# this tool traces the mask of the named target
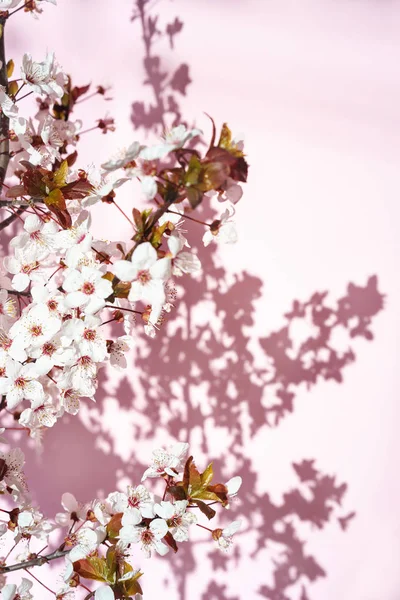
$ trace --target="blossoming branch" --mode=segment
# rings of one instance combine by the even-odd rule
[[[50,53],[40,62],[25,53],[18,77],[14,78],[15,64],[5,56],[4,35],[8,19],[21,12],[39,15],[43,1],[0,0],[0,192],[0,208],[6,213],[0,228],[19,225],[4,261],[0,294],[0,415],[3,435],[19,428],[40,441],[45,429],[53,426],[66,413],[77,415],[82,397],[95,400],[99,369],[108,364],[119,370],[127,366],[127,354],[135,342],[135,329],[141,322],[147,335],[154,337],[177,297],[173,278],[196,274],[201,268],[200,258],[192,251],[182,228],[186,219],[197,223],[204,231],[203,242],[235,243],[234,204],[242,195],[240,184],[246,181],[248,168],[241,139],[235,139],[225,123],[218,134],[213,120],[211,138],[204,153],[194,146],[202,131],[181,125],[171,128],[154,146],[135,142],[98,168],[78,166],[78,144],[83,135],[98,128],[104,135],[115,130],[112,117],[99,118],[96,125],[85,130],[80,120],[74,118],[79,103],[96,95],[107,96],[107,90],[99,85],[93,93],[88,86],[75,86]],[[0,564],[0,575],[3,579],[2,600],[31,599],[32,580],[24,578],[19,586],[5,581],[5,574],[21,569],[58,598],[72,598],[76,589],[87,591],[86,599],[128,598],[142,593],[133,550],[138,543],[146,556],[178,549],[178,544],[189,539],[189,527],[196,525],[208,531],[220,548],[227,549],[240,525],[238,521],[224,528],[211,528],[198,522],[200,514],[210,521],[216,515],[213,505],[226,507],[241,485],[240,477],[214,485],[212,464],[201,474],[191,457],[185,460],[189,445],[181,443],[167,451],[156,450],[143,478],[160,478],[164,485],[159,496],[141,484],[81,506],[69,492],[62,497],[63,512],[51,522],[31,502],[23,472],[24,457],[21,449],[11,448],[0,454],[0,493],[5,501],[0,524],[0,540],[12,543],[9,551]],[[121,212],[131,228],[129,239],[98,240],[91,232],[91,211],[101,202],[111,211]],[[65,586],[54,592],[28,569],[65,557]],[[133,206],[128,215],[116,201],[118,189],[138,180],[143,197],[149,204],[143,211]],[[208,223],[195,216],[197,207],[214,195],[224,204],[220,217]],[[51,552],[35,552],[29,547],[33,539],[47,541],[49,535],[58,528],[62,534],[62,543]],[[34,120],[24,117],[23,100],[30,95],[36,98],[37,110]],[[83,581],[99,581],[104,585],[93,591]],[[120,333],[113,337],[106,326],[113,321]]]

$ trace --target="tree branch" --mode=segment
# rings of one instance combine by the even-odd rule
[[[0,136],[2,141],[0,143],[0,193],[1,193],[7,170],[10,158],[9,147],[9,119],[2,111],[0,114]],[[2,17],[0,19],[0,59],[1,63],[0,76],[0,85],[4,87],[7,91],[8,82],[7,69],[7,63],[5,53],[5,49],[4,34],[6,18]]]
[[[8,566],[0,567],[0,574],[7,573],[36,566],[41,566],[53,560],[64,557],[71,550],[61,550],[59,549],[54,552],[45,556],[38,556],[30,560]]]

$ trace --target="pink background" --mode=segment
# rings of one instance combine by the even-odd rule
[[[236,600],[240,598],[280,600],[397,600],[400,596],[400,487],[398,473],[399,368],[398,359],[400,280],[398,272],[399,220],[400,82],[397,65],[400,58],[400,1],[323,0],[161,1],[152,10],[164,25],[178,15],[185,24],[172,52],[164,39],[153,48],[172,72],[181,62],[188,63],[192,82],[179,100],[184,117],[210,133],[206,112],[245,135],[250,171],[244,197],[236,208],[240,243],[200,255],[218,286],[209,281],[205,300],[203,283],[184,283],[176,311],[179,316],[165,327],[176,332],[172,342],[161,334],[155,342],[138,341],[126,379],[114,373],[105,379],[96,405],[85,403],[80,416],[49,431],[41,456],[30,450],[28,469],[38,502],[53,514],[58,510],[60,494],[68,489],[84,501],[140,475],[154,446],[178,439],[190,441],[199,464],[213,458],[225,480],[239,471],[245,480],[240,499],[231,512],[243,518],[245,532],[237,537],[237,549],[229,560],[217,558],[211,543],[182,547],[177,555],[150,563],[140,557],[146,598]],[[132,102],[151,99],[151,92],[143,86],[143,49],[139,22],[130,23],[133,0],[58,0],[59,7],[45,6],[45,13],[37,23],[25,15],[15,17],[6,41],[16,63],[26,49],[39,61],[46,49],[54,49],[59,60],[77,84],[113,84],[113,101],[104,105],[100,98],[82,105],[76,115],[85,119],[85,129],[109,110],[119,126],[115,135],[87,134],[81,144],[80,167],[103,161],[119,148],[143,137],[143,129],[135,132],[130,119]],[[309,315],[285,319],[295,300],[307,303],[315,292],[329,292],[322,304],[332,310],[330,321],[318,330]],[[124,221],[103,205],[94,217],[98,235],[118,239],[129,233]],[[274,427],[274,412],[265,408],[280,402],[279,391],[294,394],[293,407]],[[315,459],[314,467],[302,483],[291,465]],[[118,196],[127,210],[138,202],[138,194],[124,188]],[[373,341],[350,332],[362,321],[360,332],[371,331]],[[383,311],[380,302],[372,275],[378,277],[378,290],[385,295]],[[330,350],[320,350],[323,344],[316,334],[328,336]],[[309,364],[328,360],[330,365],[312,370]],[[337,521],[356,511],[346,528]],[[321,302],[315,299],[312,304],[321,314]],[[309,354],[299,345],[308,339]],[[227,273],[216,270],[214,259]],[[351,282],[365,291],[347,287]]]

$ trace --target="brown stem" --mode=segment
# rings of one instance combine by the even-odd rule
[[[2,138],[0,145],[0,193],[1,193],[3,184],[5,179],[10,157],[9,150],[9,141],[8,137],[9,129],[9,118],[1,111],[0,118],[0,138]],[[7,63],[5,53],[4,33],[6,18],[4,17],[0,17],[0,59],[1,63],[0,76],[0,85],[7,89],[8,84],[7,67]]]
[[[19,218],[22,213],[26,210],[26,207],[20,206],[17,211],[13,214],[12,214],[1,222],[0,223],[0,231],[4,229],[14,222],[15,220]],[[1,179],[1,159],[2,157],[0,155],[0,181]],[[0,116],[0,120],[1,122],[1,118]]]
[[[56,593],[52,590],[40,580],[32,573],[26,568],[24,568],[24,569],[28,575],[29,575],[34,579],[48,591],[55,596],[56,596]]]
[[[38,556],[30,560],[14,564],[14,565],[0,567],[0,574],[7,573],[15,571],[22,569],[26,569],[31,567],[40,566],[54,560],[64,557],[70,550],[59,550],[59,549],[54,552],[45,556]]]
[[[15,102],[18,102],[23,99],[33,94],[35,92],[31,91],[22,96],[16,99]],[[21,85],[21,87],[20,90],[22,87]]]
[[[179,212],[168,209],[167,212],[173,214],[181,216],[183,219],[187,219],[197,223],[203,225],[207,227],[211,227],[211,224],[209,224],[205,222],[195,218],[188,215],[179,213]]]

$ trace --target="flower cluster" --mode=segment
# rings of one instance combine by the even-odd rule
[[[38,16],[43,1],[55,4],[55,0],[0,0],[0,208],[6,212],[0,231],[12,224],[17,225],[0,269],[0,408],[2,433],[19,428],[40,441],[45,429],[53,426],[65,413],[78,414],[81,398],[95,399],[99,370],[109,365],[119,370],[127,367],[127,354],[135,344],[135,327],[141,323],[147,335],[154,337],[173,306],[176,294],[173,280],[184,275],[195,276],[202,266],[181,226],[189,219],[204,229],[204,246],[211,242],[232,243],[238,239],[233,218],[248,168],[241,140],[233,137],[226,123],[218,136],[212,119],[212,133],[207,149],[201,153],[195,146],[202,131],[175,125],[151,146],[135,142],[98,168],[78,164],[79,139],[90,131],[99,129],[104,135],[115,130],[112,117],[99,118],[96,125],[85,130],[80,119],[74,119],[79,103],[95,95],[106,96],[105,87],[75,86],[50,52],[41,62],[25,53],[18,77],[12,80],[15,66],[12,60],[5,62],[3,37],[8,18],[22,10]],[[66,564],[63,587],[57,592],[57,598],[72,598],[76,588],[88,589],[82,581],[91,580],[104,584],[89,594],[99,600],[116,598],[141,597],[140,571],[132,566],[131,552],[139,546],[145,557],[179,550],[177,545],[188,540],[190,528],[197,525],[208,531],[218,546],[226,551],[241,523],[235,521],[223,529],[206,527],[197,522],[200,515],[212,520],[216,513],[212,505],[227,507],[242,481],[237,477],[224,484],[213,484],[212,464],[201,474],[191,457],[185,460],[189,445],[179,443],[167,451],[158,449],[140,484],[82,505],[69,492],[62,497],[63,511],[50,521],[31,501],[23,471],[24,455],[18,447],[0,453],[0,494],[5,501],[0,520],[0,543],[11,541],[11,549],[0,562],[1,600],[30,600],[32,583],[24,577],[19,586],[4,579],[9,572],[43,564],[64,557]],[[121,212],[131,230],[127,238],[97,239],[91,231],[91,213],[101,202],[105,210]],[[117,203],[118,188],[138,185],[147,208],[132,207],[127,215]],[[220,217],[209,223],[192,216],[199,206],[215,197],[223,204]],[[62,542],[52,553],[44,555],[30,545],[36,540],[49,544],[52,535],[62,535]],[[25,118],[20,103],[31,94],[37,98],[37,112],[34,118]],[[164,483],[160,496],[142,483],[149,478]],[[108,323],[116,324],[112,335]],[[8,564],[15,553],[16,564]]]
[[[178,126],[169,131],[159,143],[149,146],[134,143],[99,169],[73,169],[77,156],[76,144],[79,138],[77,125],[59,116],[59,102],[69,107],[69,115],[76,100],[89,88],[70,88],[70,78],[62,73],[51,54],[41,63],[34,62],[28,54],[24,56],[21,72],[24,85],[41,95],[38,128],[19,115],[17,100],[19,89],[12,96],[3,92],[1,106],[10,123],[10,141],[19,160],[15,173],[20,181],[7,190],[6,207],[23,222],[23,230],[11,240],[11,254],[5,258],[4,265],[9,287],[0,291],[0,394],[5,397],[8,411],[19,410],[19,423],[37,437],[45,427],[51,427],[64,413],[77,414],[81,397],[95,398],[98,369],[109,363],[118,369],[126,364],[125,354],[134,345],[133,328],[137,314],[141,317],[147,335],[154,336],[171,304],[169,290],[173,289],[173,278],[198,272],[202,265],[182,232],[181,225],[207,196],[216,195],[229,205],[220,218],[209,224],[200,222],[205,229],[204,245],[212,241],[235,242],[236,236],[229,190],[247,179],[247,167],[241,143],[234,140],[227,126],[223,127],[217,144],[214,125],[210,147],[203,158],[197,150],[188,147],[201,132]],[[132,241],[95,239],[92,234],[90,209],[101,201],[116,207],[116,189],[133,180],[139,180],[145,200],[154,201],[154,208],[132,210],[132,219],[125,215],[132,228]],[[120,337],[109,339],[104,325],[111,321],[120,323]],[[30,403],[28,407],[19,405],[25,400]],[[18,214],[18,205],[24,214]]]
[[[71,493],[65,493],[62,498],[63,512],[58,513],[53,522],[46,518],[32,505],[23,476],[24,455],[19,449],[7,454],[0,454],[0,493],[11,495],[17,504],[17,508],[4,511],[9,517],[0,523],[0,539],[9,536],[16,547],[23,545],[18,557],[22,567],[33,557],[33,565],[65,556],[64,584],[57,593],[57,598],[72,598],[74,589],[83,584],[83,580],[93,580],[103,583],[95,592],[95,600],[131,597],[142,592],[139,580],[142,572],[130,564],[136,559],[138,546],[144,558],[150,558],[153,552],[164,556],[170,549],[177,553],[180,543],[189,541],[190,529],[196,525],[209,532],[219,548],[225,551],[233,544],[233,535],[240,529],[241,521],[235,521],[226,527],[212,529],[199,523],[199,517],[204,515],[210,520],[217,514],[212,505],[227,507],[240,488],[241,477],[234,477],[224,484],[212,484],[213,470],[211,463],[203,473],[199,472],[191,456],[185,461],[188,450],[188,443],[178,443],[166,450],[158,449],[154,451],[152,463],[145,472],[139,485],[129,486],[125,492],[117,491],[111,493],[104,499],[81,505]],[[55,551],[43,556],[31,553],[30,546],[35,539],[47,542],[50,533],[57,530],[64,531],[61,544]],[[15,599],[17,592],[21,598],[30,598],[29,593],[31,582],[23,579],[18,591],[15,584],[7,584],[3,589],[2,598]],[[159,496],[147,489],[143,483],[148,478],[162,480],[164,494]],[[9,572],[5,562],[0,567],[0,574]]]

